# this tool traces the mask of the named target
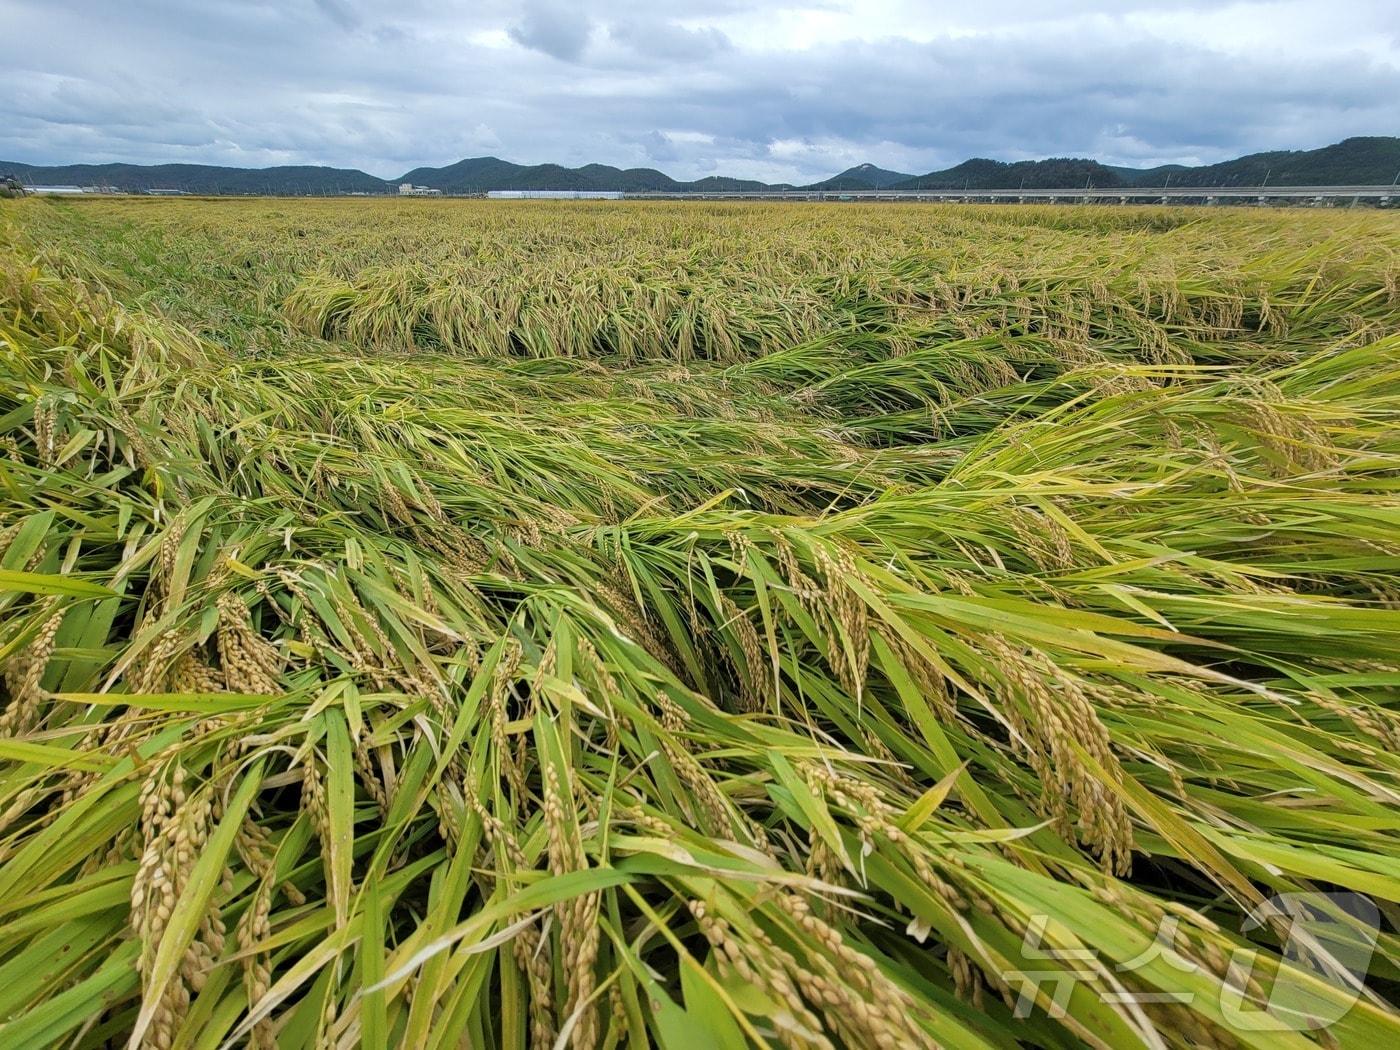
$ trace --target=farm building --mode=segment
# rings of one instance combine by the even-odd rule
[[[422,186],[416,186],[410,183],[403,183],[399,185],[398,191],[400,196],[441,196],[441,190]]]

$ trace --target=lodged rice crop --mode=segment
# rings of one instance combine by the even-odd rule
[[[0,1038],[3,1047],[638,1047],[1339,1047],[1391,1045],[1400,1033],[1400,662],[1400,226],[1387,215],[1070,208],[213,201],[24,202],[0,210]],[[1302,898],[1320,911],[1296,924],[1279,902]]]

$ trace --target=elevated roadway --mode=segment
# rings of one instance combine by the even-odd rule
[[[895,201],[1055,203],[1260,204],[1270,203],[1311,204],[1362,203],[1389,205],[1400,204],[1400,185],[1382,186],[1327,186],[1137,187],[1068,189],[926,190],[810,190],[714,192],[625,192],[626,199],[688,200]]]

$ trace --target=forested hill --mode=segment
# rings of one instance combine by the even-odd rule
[[[139,165],[119,164],[37,166],[0,160],[0,176],[11,174],[25,185],[65,185],[110,187],[124,191],[170,190],[194,194],[317,195],[355,193],[387,193],[392,188],[388,182],[356,169],[341,169],[319,166],[289,166],[254,169],[188,164]]]
[[[895,189],[1050,189],[1121,186],[1125,180],[1114,170],[1096,161],[1076,158],[1055,158],[1038,161],[1003,162],[987,159],[975,158],[952,168],[923,175],[894,185]]]
[[[1393,183],[1400,172],[1400,137],[1356,137],[1321,149],[1302,151],[1278,151],[1259,153],[1212,165],[1198,167],[1166,166],[1146,170],[1125,168],[1112,168],[1130,185],[1159,186],[1170,180],[1170,185],[1197,186],[1262,185],[1267,178],[1267,185],[1384,185]]]

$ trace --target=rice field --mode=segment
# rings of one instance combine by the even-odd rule
[[[1400,216],[1367,213],[1073,208],[364,201],[22,201],[0,210],[0,1046],[22,1048],[618,1048],[1385,1047],[1400,1037],[1400,405]],[[1290,895],[1320,903],[1311,923],[1290,922]]]

